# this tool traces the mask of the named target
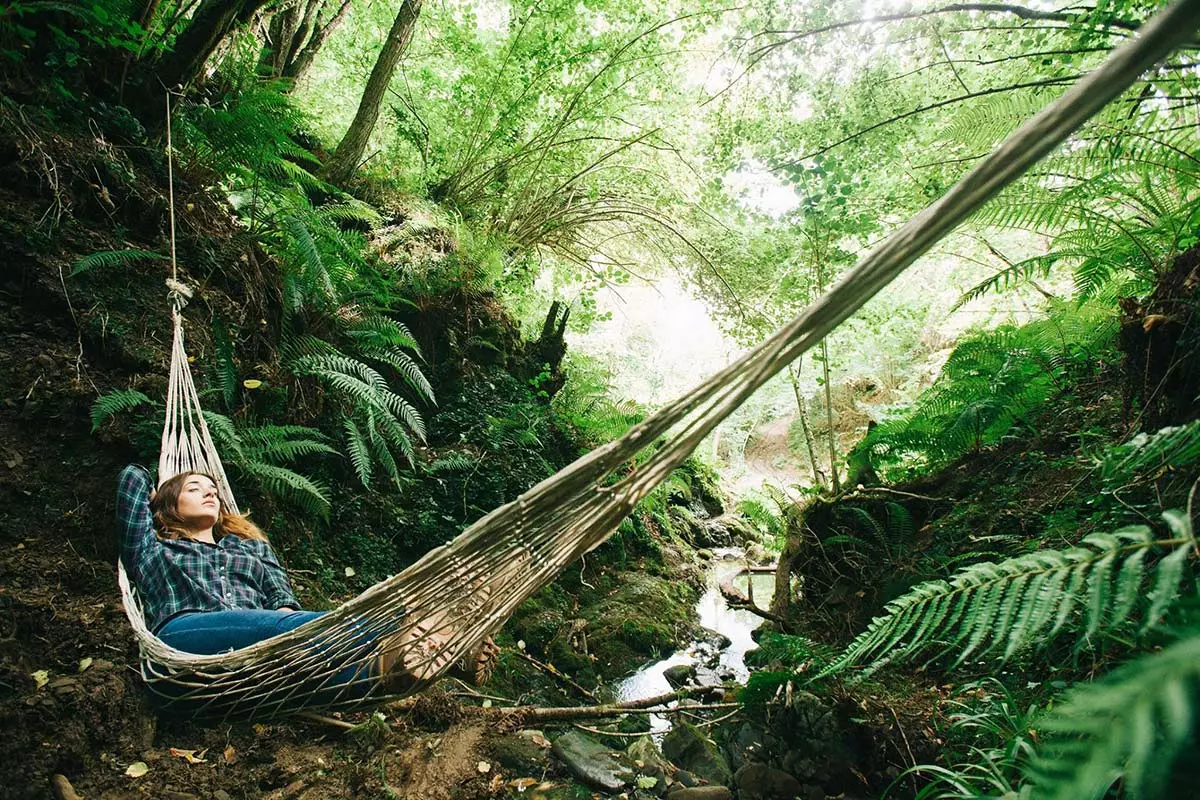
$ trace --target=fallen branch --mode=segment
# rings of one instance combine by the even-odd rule
[[[758,606],[744,593],[731,582],[738,576],[754,571],[771,571],[775,569],[757,568],[741,570],[729,576],[720,582],[719,591],[731,608],[743,609],[763,618],[778,624],[785,629],[789,627],[787,621],[782,617]]]
[[[654,714],[665,715],[737,708],[742,708],[739,702],[723,702],[710,704],[690,705],[676,708],[656,707],[629,707],[625,704],[573,707],[529,707],[510,709],[502,709],[502,716],[519,715],[523,722],[538,721],[562,721],[580,719],[613,717],[628,714]]]

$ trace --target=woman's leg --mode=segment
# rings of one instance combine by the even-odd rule
[[[236,609],[232,610],[183,613],[169,620],[157,633],[158,638],[175,649],[190,653],[204,655],[221,653],[242,648],[295,628],[321,616],[326,612],[256,609]]]
[[[163,642],[176,649],[199,655],[215,654],[242,648],[295,628],[328,612],[236,609],[223,611],[184,613],[170,620],[156,633]],[[351,648],[344,642],[338,645],[319,638],[313,640],[313,651],[331,657],[320,667],[322,674],[305,678],[299,674],[306,670],[298,664],[298,673],[291,675],[297,682],[295,692],[306,700],[302,705],[321,705],[365,697],[376,685],[372,669],[375,659],[363,655],[373,647],[374,636],[360,634]],[[325,672],[331,665],[335,671]]]

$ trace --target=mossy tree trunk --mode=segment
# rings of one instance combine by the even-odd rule
[[[397,66],[411,39],[423,0],[404,0],[369,78],[353,121],[326,167],[326,179],[335,184],[344,184],[352,178],[360,163],[380,113],[383,99]]]
[[[280,9],[273,16],[268,27],[267,41],[260,59],[260,71],[268,77],[289,79],[294,84],[303,78],[311,67],[317,54],[331,35],[340,25],[349,11],[351,0],[302,0],[297,4]]]
[[[199,76],[206,62],[225,38],[235,27],[248,23],[269,0],[202,0],[189,25],[179,36],[172,51],[155,63],[143,65],[146,72],[153,77],[147,84],[147,92],[157,99],[160,94],[160,85],[169,88],[189,85]]]

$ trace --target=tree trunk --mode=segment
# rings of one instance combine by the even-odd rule
[[[808,420],[806,404],[799,387],[799,374],[802,363],[802,357],[798,357],[793,365],[789,365],[788,372],[796,403],[799,418],[812,473],[813,480],[816,487],[823,490],[825,486],[825,476],[819,468],[815,452],[815,441]]]
[[[283,69],[281,77],[290,78],[294,86],[302,80],[313,63],[318,52],[329,37],[343,21],[350,7],[351,0],[343,0],[339,8],[326,24],[317,28],[297,55]]]
[[[248,22],[269,0],[204,0],[197,9],[188,26],[177,38],[173,50],[156,65],[148,65],[148,71],[158,79],[149,92],[157,97],[159,93],[158,81],[165,87],[187,86],[199,75],[207,60],[236,25]]]
[[[839,478],[836,460],[837,456],[837,444],[832,405],[827,338],[823,338],[821,342],[823,375],[826,405],[828,432],[828,439],[830,455],[830,477],[831,489],[835,495],[840,491]]]
[[[352,178],[358,167],[379,116],[383,98],[390,83],[396,68],[411,39],[423,0],[404,0],[369,78],[354,119],[326,168],[326,179],[335,184],[344,184]]]

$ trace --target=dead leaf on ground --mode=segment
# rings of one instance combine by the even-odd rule
[[[31,673],[31,676],[39,689],[46,685],[49,681],[49,675],[48,670],[38,670]]]
[[[208,748],[198,751],[171,747],[169,751],[171,755],[184,759],[189,764],[207,763],[203,757]]]
[[[135,779],[143,776],[150,770],[146,762],[138,761],[129,765],[126,769],[124,774],[127,776]]]
[[[227,745],[223,752],[223,758],[226,764],[231,764],[236,763],[238,757],[236,749],[231,745]]]

